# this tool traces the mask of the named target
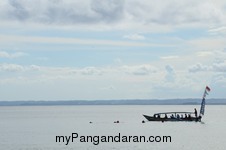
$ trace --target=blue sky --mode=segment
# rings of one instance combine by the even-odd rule
[[[136,0],[69,0],[65,1],[59,0],[5,0],[0,2],[0,100],[69,100],[124,99],[143,99],[192,98],[200,98],[206,85],[212,88],[209,98],[226,98],[225,90],[226,86],[226,4],[223,0],[209,1],[211,0],[189,1],[183,0],[179,2],[175,0],[162,1],[144,0],[140,1]]]

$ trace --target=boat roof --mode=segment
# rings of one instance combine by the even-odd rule
[[[155,113],[154,115],[168,114],[194,114],[194,112],[164,112],[160,113]]]

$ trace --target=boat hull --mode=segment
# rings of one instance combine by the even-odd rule
[[[196,122],[200,122],[201,121],[201,117],[195,118],[197,117],[183,118],[160,118],[146,115],[142,115],[149,121],[160,121],[161,122],[170,121],[174,122],[172,121],[182,121],[193,122],[191,121]]]

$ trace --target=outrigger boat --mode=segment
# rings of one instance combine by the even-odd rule
[[[201,104],[199,115],[197,115],[197,111],[196,108],[194,112],[169,112],[155,113],[153,116],[143,115],[148,121],[162,121],[160,122],[169,121],[193,121],[200,122],[203,116],[204,116],[205,106],[205,102],[206,94],[207,96],[209,91],[210,93],[210,89],[207,85],[206,88],[205,88]]]

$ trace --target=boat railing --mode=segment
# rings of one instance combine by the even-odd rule
[[[187,115],[191,114],[195,114],[195,112],[164,112],[160,113],[156,113],[153,115],[160,115],[164,114],[162,115],[167,114],[165,115],[170,114],[189,114]]]

